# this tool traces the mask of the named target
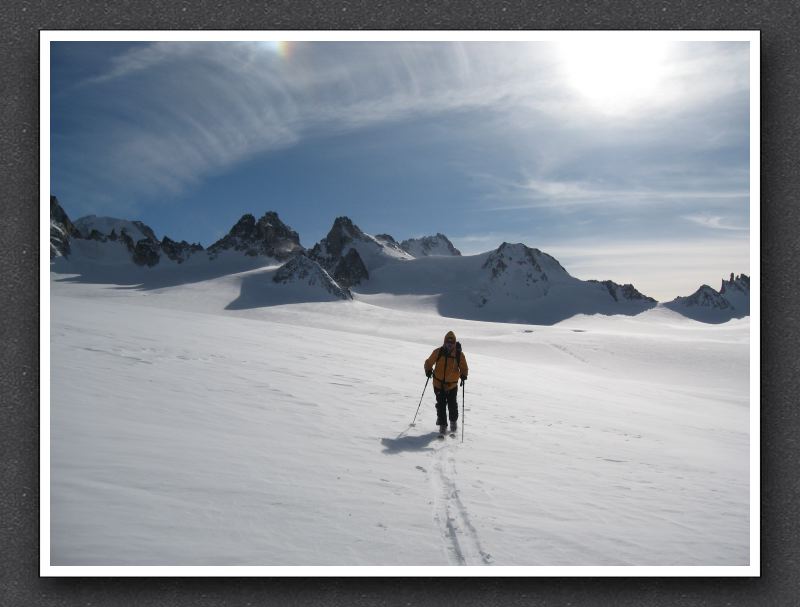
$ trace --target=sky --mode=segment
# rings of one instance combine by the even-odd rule
[[[276,211],[309,248],[326,235],[336,217],[346,215],[369,234],[389,233],[398,240],[443,232],[465,255],[490,251],[505,242],[521,242],[555,256],[574,277],[632,283],[642,292],[663,301],[691,293],[704,283],[715,287],[732,272],[749,274],[749,95],[749,42],[676,42],[612,36],[544,42],[52,42],[51,47],[51,190],[72,219],[90,214],[145,221],[159,236],[211,245],[243,215]]]

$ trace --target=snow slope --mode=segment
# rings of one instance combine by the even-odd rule
[[[266,306],[232,306],[247,286],[272,290],[275,266],[233,274],[137,287],[75,281],[51,274],[51,563],[59,565],[747,565],[749,557],[749,317],[714,326],[694,322],[660,306],[636,316],[577,316],[550,327],[442,318],[425,293],[385,295],[376,307],[366,295],[353,300]],[[465,440],[436,440],[432,390],[426,392],[416,426],[409,427],[425,382],[421,364],[450,328],[462,342],[472,370],[466,388]],[[470,258],[441,258],[451,264],[470,264]]]
[[[364,301],[393,308],[400,306],[420,307],[445,317],[497,322],[553,324],[578,314],[639,314],[655,305],[656,301],[616,301],[604,284],[574,278],[551,256],[521,244],[504,243],[497,249],[480,255],[462,256],[436,256],[424,257],[401,264],[387,264],[371,272],[369,281],[357,287],[357,295]]]

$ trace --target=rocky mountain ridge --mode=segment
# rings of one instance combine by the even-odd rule
[[[461,253],[444,234],[438,233],[433,236],[427,236],[403,240],[400,244],[401,248],[416,258],[426,256],[436,256],[445,255],[460,256]]]
[[[278,264],[271,281],[274,285],[293,285],[292,294],[299,289],[312,289],[324,298],[353,299],[352,288],[367,294],[383,293],[390,295],[451,293],[439,304],[443,314],[470,317],[474,310],[475,318],[530,322],[530,318],[556,318],[562,313],[636,314],[659,304],[656,300],[641,293],[631,284],[620,284],[610,280],[581,280],[574,277],[552,256],[521,243],[503,243],[496,249],[480,255],[464,257],[443,234],[398,242],[390,234],[369,235],[347,217],[337,217],[327,235],[309,250],[301,245],[298,233],[280,219],[277,213],[269,210],[258,221],[253,214],[244,214],[224,236],[206,249],[198,243],[178,242],[166,236],[159,240],[154,230],[145,223],[91,215],[72,222],[55,197],[51,197],[51,259],[63,258],[66,264],[74,253],[84,263],[101,263],[107,258],[123,263],[126,254],[136,267],[169,269],[188,262],[207,276],[233,273]],[[719,292],[705,285],[688,297],[680,297],[663,305],[690,317],[703,319],[712,311],[712,318],[735,317],[749,315],[749,276],[731,274],[730,280],[723,280]],[[256,282],[252,282],[252,294],[261,292]],[[461,302],[468,302],[466,312]]]
[[[706,320],[710,322],[723,322],[731,318],[742,318],[750,315],[750,277],[745,274],[735,275],[731,272],[729,280],[722,280],[719,292],[706,284],[700,286],[695,292],[688,296],[680,296],[663,305],[692,318]]]
[[[277,212],[269,211],[258,220],[251,214],[244,214],[231,229],[228,234],[207,248],[210,259],[216,258],[220,252],[230,250],[243,252],[247,256],[265,256],[281,261],[286,261],[296,253],[304,251],[297,233],[279,219]]]
[[[280,267],[273,276],[272,281],[279,284],[292,284],[301,283],[313,288],[319,288],[330,294],[337,299],[352,299],[352,295],[348,289],[342,286],[336,281],[314,260],[304,255],[296,255]]]
[[[369,278],[370,272],[388,263],[396,261],[408,261],[414,258],[404,250],[391,235],[385,234],[373,236],[364,232],[347,217],[342,216],[336,218],[329,233],[308,252],[308,256],[318,263],[329,272],[336,281],[348,287],[356,286]]]

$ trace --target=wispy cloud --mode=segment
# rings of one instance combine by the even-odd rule
[[[692,223],[715,230],[743,231],[747,231],[750,229],[746,226],[741,226],[731,225],[730,220],[724,217],[716,215],[714,216],[700,214],[702,215],[684,215],[682,218]]]
[[[490,211],[532,208],[554,208],[567,209],[571,207],[600,206],[607,207],[611,205],[618,207],[681,202],[692,203],[707,201],[725,201],[746,199],[748,195],[747,191],[716,191],[707,189],[687,190],[644,188],[621,189],[614,187],[577,181],[562,181],[538,179],[531,179],[521,183],[505,182],[507,189],[502,193],[496,193],[495,197],[501,197],[506,200],[498,204],[491,204],[481,210]]]
[[[260,152],[279,149],[316,134],[342,132],[408,117],[500,103],[521,80],[508,78],[508,87],[494,87],[494,76],[482,66],[486,58],[477,58],[459,45],[372,45],[368,54],[361,45],[335,43],[298,45],[288,61],[262,43],[157,43],[132,49],[112,60],[112,69],[83,81],[81,89],[97,108],[96,120],[66,143],[74,147],[95,150],[85,161],[68,167],[74,179],[82,174],[87,190],[126,187],[132,194],[173,194]],[[520,70],[507,63],[498,70],[508,76]],[[69,165],[71,154],[63,154],[64,164]]]
[[[132,74],[153,68],[171,60],[184,59],[193,55],[196,51],[196,46],[191,43],[179,42],[159,42],[125,52],[110,59],[111,68],[104,72],[81,81],[80,86],[106,82],[128,76]]]
[[[508,137],[530,128],[572,130],[572,144],[560,144],[557,136],[530,145],[533,155],[545,163],[558,148],[572,157],[596,122],[584,100],[564,83],[559,54],[548,44],[454,43],[335,43],[295,44],[287,58],[276,53],[274,47],[261,43],[159,43],[138,46],[112,58],[110,68],[83,81],[78,90],[59,100],[59,111],[92,103],[93,117],[80,131],[70,132],[59,149],[54,176],[69,174],[83,196],[112,191],[132,197],[171,196],[261,152],[287,147],[319,134],[343,132],[417,116],[450,115],[461,110],[487,108],[507,120],[502,133],[487,132],[487,137]],[[702,65],[694,55],[676,50],[663,78],[665,94],[649,100],[648,110],[663,115],[690,109],[730,93],[743,85],[729,76],[731,53],[741,56],[741,49],[719,46],[705,48]],[[593,204],[645,196],[650,192],[602,188],[548,177],[519,184],[516,192],[527,194],[527,204]],[[662,131],[647,134],[651,115],[632,112],[612,123],[629,132],[635,124],[643,125],[637,137],[657,139]],[[708,74],[701,86],[706,96],[696,94],[697,73]],[[695,192],[694,196],[722,196],[728,193]]]

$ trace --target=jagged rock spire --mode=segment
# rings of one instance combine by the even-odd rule
[[[304,250],[300,243],[298,234],[279,219],[277,213],[269,211],[258,220],[251,214],[244,214],[231,229],[227,235],[210,246],[208,250],[212,259],[222,251],[229,250],[241,251],[250,256],[262,255],[280,260],[286,260],[296,253]]]

